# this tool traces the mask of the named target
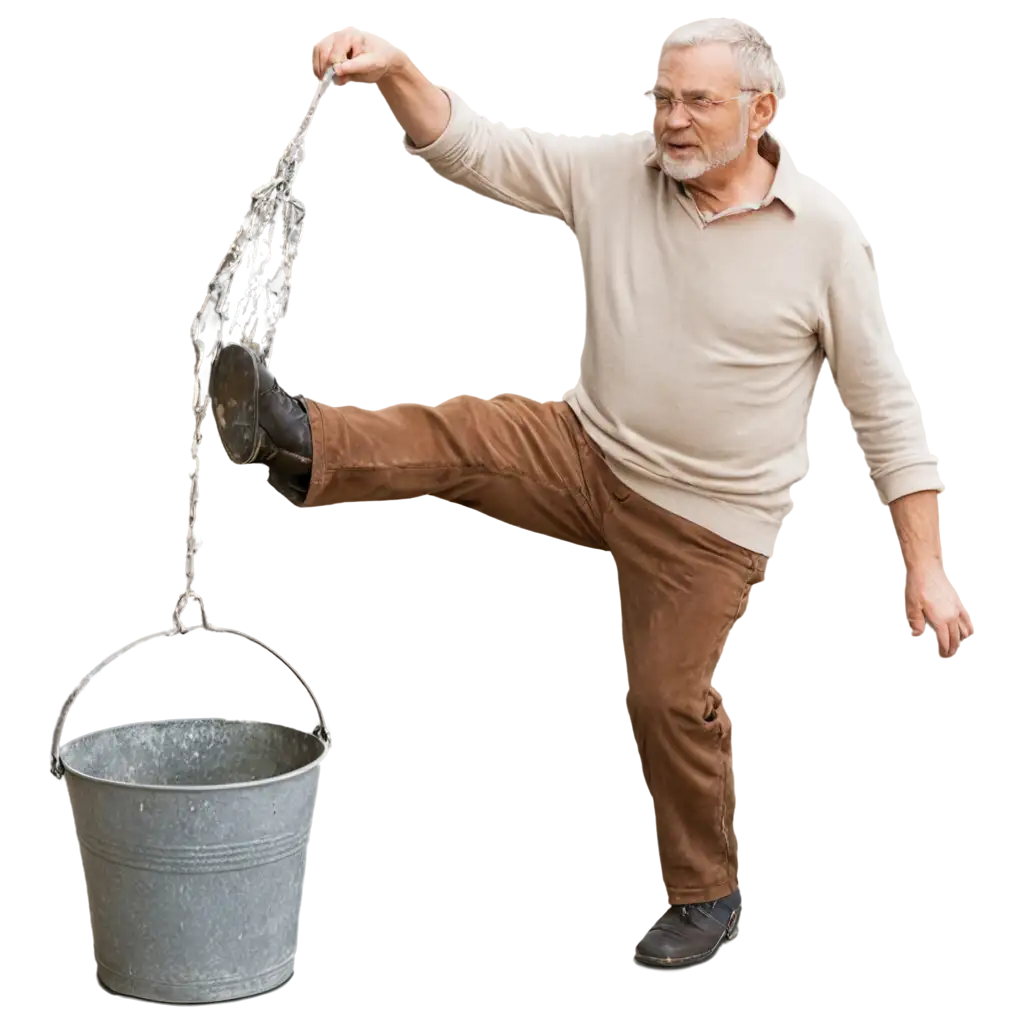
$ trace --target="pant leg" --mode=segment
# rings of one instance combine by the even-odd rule
[[[372,411],[350,406],[332,407],[307,399],[313,442],[312,472],[304,508],[350,501],[391,500],[430,495],[462,505],[517,526],[587,546],[607,550],[581,465],[582,429],[564,401],[539,402],[511,393],[488,399],[460,395],[435,407],[406,403]]]
[[[722,897],[738,887],[737,841],[733,828],[735,792],[732,764],[732,722],[711,679],[731,628],[746,610],[751,586],[763,580],[768,557],[744,548],[645,499],[615,477],[591,441],[595,456],[591,463],[610,497],[602,510],[605,536],[617,564],[628,680],[627,705],[647,785],[653,800],[662,870],[670,904],[698,902]]]

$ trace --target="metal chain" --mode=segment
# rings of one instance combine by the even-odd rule
[[[197,600],[202,611],[202,626],[209,628],[202,600],[193,590],[195,555],[199,546],[194,533],[198,499],[199,448],[202,438],[201,428],[209,403],[209,394],[203,395],[200,372],[207,345],[204,335],[216,330],[210,353],[212,362],[225,342],[225,326],[229,338],[234,330],[240,332],[240,341],[266,363],[270,357],[278,321],[285,315],[290,291],[291,270],[301,236],[305,207],[291,195],[292,184],[304,157],[304,138],[322,96],[334,79],[333,69],[329,69],[320,83],[298,131],[279,160],[273,179],[252,193],[249,211],[209,285],[202,306],[193,321],[190,334],[195,356],[192,406],[195,424],[190,453],[194,463],[191,475],[185,570],[187,587],[177,600],[173,616],[176,632],[185,632],[180,616],[191,597]],[[244,255],[249,270],[245,290],[229,320],[229,298],[234,277]],[[273,248],[275,222],[280,211],[282,225],[280,266],[268,282],[264,277]],[[265,296],[265,330],[261,341],[254,341],[260,320],[259,304],[261,288]]]

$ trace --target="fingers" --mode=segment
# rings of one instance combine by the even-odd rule
[[[912,635],[917,636],[921,635],[924,631],[926,622],[922,612],[919,610],[915,612],[908,613],[908,620],[912,630]]]
[[[335,79],[338,84],[342,84],[351,79],[358,79],[358,76],[372,72],[379,66],[379,62],[373,54],[364,53],[347,60],[335,61]]]
[[[314,73],[321,82],[333,69],[334,84],[343,85],[350,81],[375,83],[399,66],[403,55],[385,40],[353,28],[349,28],[325,38],[314,48],[312,63]]]
[[[974,629],[969,615],[964,607],[960,606],[957,613],[948,623],[948,627],[950,642],[949,657],[956,653],[963,641],[974,633]]]
[[[922,634],[926,624],[931,626],[936,634],[940,656],[944,658],[952,657],[958,650],[964,639],[973,633],[973,626],[965,610],[961,608],[958,614],[947,620],[934,622],[922,613],[912,614],[908,616],[914,637]]]
[[[334,44],[335,35],[330,35],[317,43],[313,50],[313,72],[318,79],[322,79],[327,67],[329,66],[328,59]]]
[[[959,616],[939,625],[936,632],[939,637],[939,643],[940,655],[945,658],[951,657],[956,653],[965,637],[970,634],[962,630]]]
[[[313,51],[312,64],[313,72],[318,79],[322,79],[324,75],[331,66],[365,51],[364,33],[354,28],[350,27],[340,32],[333,33],[316,44]]]
[[[321,70],[324,61],[321,52],[327,42],[327,32],[322,32],[313,41],[312,49],[309,52],[309,69],[315,82],[320,80],[325,76]]]
[[[961,636],[965,637],[973,635],[974,631],[974,627],[969,615],[965,609],[961,607],[959,618]]]
[[[960,649],[974,636],[976,631],[974,623],[966,608],[959,607],[953,614],[949,615],[935,627],[936,646],[940,657],[951,657]]]

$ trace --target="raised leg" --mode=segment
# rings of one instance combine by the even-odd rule
[[[433,406],[405,403],[374,411],[351,406],[333,407],[284,391],[264,364],[244,346],[229,345],[219,351],[211,369],[210,396],[218,432],[227,455],[239,464],[268,464],[268,482],[297,506],[308,507],[349,501],[390,500],[429,495],[457,503],[518,526],[586,546],[607,549],[582,462],[591,455],[578,420],[565,401],[540,402],[510,393],[487,400],[464,395]]]

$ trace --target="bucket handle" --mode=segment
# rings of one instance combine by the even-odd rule
[[[291,671],[309,694],[319,717],[319,723],[313,730],[313,734],[329,746],[331,741],[322,710],[312,690],[295,668],[279,654],[263,642],[243,632],[225,627],[217,627],[209,624],[201,597],[193,592],[187,592],[179,601],[174,614],[175,625],[170,629],[146,635],[126,645],[104,659],[85,676],[64,703],[54,731],[51,750],[51,773],[58,779],[63,777],[65,770],[60,754],[60,741],[66,719],[75,700],[90,681],[97,673],[121,655],[137,645],[160,636],[169,636],[179,633],[184,634],[200,627],[213,632],[232,633],[251,641],[271,653]],[[202,622],[185,628],[181,623],[180,614],[189,597],[194,597],[200,606]]]

